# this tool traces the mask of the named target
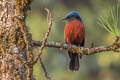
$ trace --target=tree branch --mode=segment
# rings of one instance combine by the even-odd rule
[[[45,77],[48,79],[46,80],[51,80],[51,78],[48,73],[42,60],[40,56],[39,58],[41,66],[42,67],[45,74]]]
[[[45,47],[49,47],[58,48],[66,49],[72,51],[72,52],[84,55],[90,55],[102,52],[108,51],[112,51],[116,52],[120,47],[120,41],[119,43],[120,37],[116,37],[116,39],[113,43],[112,45],[104,46],[102,46],[91,48],[79,47],[77,46],[64,43],[57,42],[49,41],[46,42]],[[32,41],[32,45],[35,47],[36,46],[41,46],[42,42],[43,41]]]

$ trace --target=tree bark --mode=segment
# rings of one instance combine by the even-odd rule
[[[0,0],[0,80],[34,80],[34,79],[32,75],[33,71],[33,57],[31,43],[32,40],[25,23],[26,16],[27,12],[30,8],[30,4],[31,0]]]

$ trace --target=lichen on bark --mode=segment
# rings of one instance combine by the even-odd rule
[[[34,79],[32,75],[33,69],[33,56],[32,52],[31,41],[32,41],[30,33],[29,33],[27,28],[25,22],[27,11],[30,7],[30,1],[32,0],[0,0],[0,80],[32,80]]]

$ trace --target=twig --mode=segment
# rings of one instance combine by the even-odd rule
[[[70,50],[73,52],[75,52],[79,54],[86,55],[90,55],[102,52],[109,51],[114,51],[120,48],[120,41],[119,43],[120,37],[116,37],[116,38],[115,42],[111,45],[106,46],[102,46],[91,48],[78,47],[78,46],[66,44],[67,43],[63,43],[48,41],[50,42],[47,41],[45,45],[45,47],[47,47],[60,48]],[[32,41],[33,46],[41,46],[42,41]]]
[[[120,39],[119,35],[118,37],[117,35],[116,38],[113,44],[113,45],[117,44]]]
[[[91,48],[95,47],[94,46],[94,43],[92,41],[90,49]]]
[[[40,57],[44,48],[49,35],[51,30],[53,17],[51,12],[46,8],[45,9],[47,12],[47,18],[48,26],[48,30],[45,35],[44,39],[41,45],[39,53],[36,57],[34,63],[35,65],[37,62],[39,58],[41,65],[42,69],[43,68],[45,75],[45,77],[49,80],[51,80],[51,77],[49,77],[48,73],[42,61],[41,57]]]
[[[51,30],[53,17],[50,11],[46,8],[45,9],[48,13],[47,17],[48,15],[50,19],[48,23],[49,27],[48,28],[48,32],[46,32],[44,39],[41,45],[39,46],[41,46],[40,49],[38,56],[35,58],[34,65],[38,60],[38,59],[41,55],[42,54],[42,50],[43,50],[47,40]],[[47,19],[48,21],[48,16]]]
[[[46,70],[46,69],[43,62],[41,58],[39,58],[40,62],[41,65],[45,74],[45,77],[49,80],[51,80],[51,78]]]

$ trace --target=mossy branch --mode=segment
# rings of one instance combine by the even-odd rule
[[[51,41],[47,41],[45,45],[45,47],[49,47],[58,48],[69,50],[75,53],[81,54],[84,55],[89,55],[96,54],[102,52],[109,51],[120,52],[118,51],[120,48],[120,37],[116,37],[116,39],[113,43],[113,44],[106,46],[102,46],[91,48],[79,47],[77,46],[64,43],[57,42]],[[42,45],[42,41],[32,41],[33,46],[36,47],[34,46],[38,47],[36,46],[41,46]]]

